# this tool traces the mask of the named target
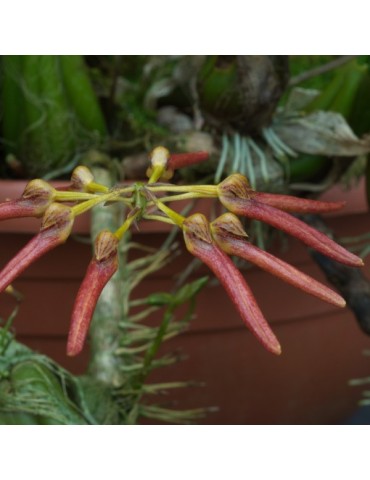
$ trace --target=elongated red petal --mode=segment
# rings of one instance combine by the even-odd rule
[[[52,203],[45,213],[40,232],[32,239],[28,242],[24,248],[17,253],[17,255],[10,260],[0,273],[0,293],[19,275],[32,263],[48,251],[65,242],[71,231],[73,224],[73,217],[70,207]]]
[[[281,346],[265,319],[256,301],[252,292],[246,283],[243,277],[228,256],[213,243],[206,218],[200,214],[195,214],[185,220],[184,225],[184,236],[186,245],[189,251],[207,265],[217,277],[231,299],[245,324],[268,351],[278,355],[281,353]]]
[[[236,173],[229,176],[217,186],[220,200],[230,201],[237,200],[249,200],[253,199],[259,202],[288,212],[303,213],[320,213],[338,210],[344,206],[346,202],[327,202],[316,200],[297,197],[289,195],[261,192],[255,191],[250,185],[247,178],[240,174]]]
[[[36,216],[35,213],[35,209],[34,205],[30,204],[22,199],[17,199],[15,200],[10,200],[0,204],[0,220],[4,220],[13,218],[32,217]]]
[[[99,262],[94,258],[90,263],[83,281],[78,292],[74,306],[71,321],[71,325],[68,338],[67,349],[67,355],[74,356],[78,354],[82,351],[95,308],[100,295],[103,289],[117,269],[117,262],[111,263],[106,265]]]
[[[339,210],[344,207],[346,201],[336,202],[329,202],[316,200],[297,197],[288,195],[260,192],[255,192],[253,198],[260,202],[287,212],[304,213],[319,213],[335,211]]]
[[[297,238],[307,245],[327,256],[346,265],[358,267],[364,265],[362,259],[351,253],[322,233],[316,230],[290,214],[265,204],[252,199],[246,199],[219,197],[225,207],[235,214],[262,221]]]
[[[244,259],[258,266],[268,272],[275,275],[290,284],[310,294],[336,306],[344,307],[346,303],[342,297],[326,286],[309,276],[298,270],[289,264],[269,253],[260,249],[249,242],[244,238],[231,234],[224,229],[226,219],[220,218],[211,223],[212,234],[217,244],[229,255],[235,255]],[[233,214],[225,214],[225,217]]]
[[[12,258],[0,273],[0,292],[2,292],[6,287],[12,283],[14,279],[22,273],[28,266],[39,258],[48,251],[57,246],[59,243],[56,237],[52,236],[44,237],[46,236],[40,233],[29,241],[23,249],[18,252],[16,256]]]

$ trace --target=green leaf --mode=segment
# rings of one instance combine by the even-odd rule
[[[173,298],[172,307],[175,308],[189,301],[195,297],[207,283],[209,277],[205,276],[185,285],[177,291]]]
[[[172,302],[174,297],[170,294],[165,292],[157,292],[159,293],[150,294],[147,298],[147,304],[153,306],[159,306],[157,307],[168,305]]]

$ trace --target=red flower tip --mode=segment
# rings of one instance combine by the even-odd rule
[[[73,310],[67,345],[67,355],[74,356],[78,354],[82,351],[95,308],[100,295],[103,289],[118,268],[118,238],[112,233],[108,231],[101,231],[97,237],[95,243],[95,255],[89,265],[83,281],[77,294]]]
[[[252,263],[292,285],[306,292],[338,307],[344,307],[346,303],[342,297],[329,288],[285,262],[253,245],[246,240],[242,225],[238,218],[234,215],[230,213],[226,213],[211,223],[211,229],[213,237],[220,248],[230,255],[234,255],[244,259]]]
[[[203,162],[209,159],[209,152],[200,151],[198,152],[186,153],[176,154],[172,154],[169,159],[167,167],[171,170],[174,170],[186,167]]]
[[[202,261],[211,269],[227,292],[231,300],[234,304],[245,324],[268,351],[278,355],[281,353],[281,346],[267,323],[250,289],[244,279],[231,260],[213,241],[207,219],[202,214],[194,214],[186,219],[183,224],[183,230],[186,247],[191,253]]]
[[[22,195],[19,199],[6,201],[0,205],[0,220],[10,219],[10,218],[33,217],[38,217],[42,216],[47,208],[52,202],[54,197],[55,191],[48,183],[40,179],[35,179],[28,183]]]
[[[65,242],[69,235],[72,229],[74,217],[71,208],[67,206],[54,203],[49,206],[45,212],[40,231],[34,238],[30,240],[22,250],[11,260],[7,264],[0,273],[0,292],[4,290],[7,286],[31,264],[48,251]]]

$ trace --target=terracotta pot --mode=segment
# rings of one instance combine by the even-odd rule
[[[282,344],[283,354],[278,358],[265,351],[245,328],[226,295],[219,286],[209,286],[200,294],[197,309],[197,316],[188,332],[166,344],[162,351],[180,350],[187,355],[187,360],[153,373],[150,381],[194,380],[205,382],[205,387],[178,391],[165,398],[166,405],[176,404],[177,409],[204,406],[218,406],[220,410],[205,419],[204,423],[258,424],[305,423],[317,424],[343,422],[355,408],[362,391],[348,386],[348,379],[370,375],[370,361],[361,352],[370,346],[370,339],[360,331],[351,311],[337,309],[289,286],[253,267],[246,272],[246,279],[256,296],[261,308]],[[51,252],[29,268],[13,285],[25,295],[14,325],[19,340],[50,356],[75,373],[83,373],[88,360],[88,348],[79,357],[71,359],[65,355],[66,336],[74,297],[91,256],[91,247],[73,236],[66,244]],[[353,236],[370,231],[370,224],[364,196],[364,187],[361,183],[358,188],[350,193],[342,192],[337,188],[323,195],[327,199],[333,199],[337,196],[348,198],[348,205],[342,213],[329,215],[328,223],[338,236]],[[0,266],[5,264],[36,231],[39,220],[10,220],[0,223]],[[177,261],[151,277],[140,286],[139,297],[151,292],[170,290],[177,273],[183,270],[191,257],[183,248]],[[275,253],[317,279],[326,282],[323,275],[310,258],[305,248],[296,241],[290,241],[288,251]],[[134,234],[134,239],[151,246],[159,246],[166,236],[169,226],[149,223]],[[0,200],[17,197],[23,190],[24,183],[0,181]],[[5,319],[14,307],[14,300],[4,293],[0,298],[0,316]],[[77,222],[75,232],[81,235],[87,234],[89,230],[88,215]],[[210,205],[203,202],[198,209]]]

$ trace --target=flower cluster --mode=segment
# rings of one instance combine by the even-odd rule
[[[176,169],[207,159],[207,152],[171,155],[165,147],[156,147],[150,155],[151,164],[147,172],[149,178],[146,184],[119,185],[111,189],[94,181],[93,175],[87,167],[79,166],[73,172],[70,185],[64,190],[57,190],[45,181],[37,179],[29,182],[21,198],[0,203],[0,220],[30,216],[42,218],[40,232],[0,271],[0,292],[4,290],[33,262],[46,252],[65,242],[71,233],[75,217],[100,204],[120,202],[127,206],[129,212],[125,221],[115,232],[103,231],[96,238],[95,251],[77,295],[73,309],[67,347],[67,354],[73,356],[82,350],[97,301],[103,289],[118,268],[118,252],[119,242],[132,223],[143,220],[158,220],[176,225],[182,230],[186,247],[191,254],[198,258],[210,268],[223,286],[244,322],[266,349],[275,354],[281,354],[281,346],[264,317],[247,283],[229,256],[238,256],[279,277],[285,281],[325,301],[340,307],[345,307],[345,300],[334,291],[283,261],[250,243],[238,216],[260,220],[296,237],[307,245],[332,258],[347,265],[358,267],[363,265],[362,260],[346,250],[328,237],[309,226],[290,213],[335,211],[344,205],[340,202],[326,202],[283,195],[258,192],[251,188],[246,178],[239,174],[233,174],[217,185],[204,185],[190,186],[167,183]],[[228,211],[210,223],[204,215],[198,213],[185,218],[168,206],[168,202],[199,197],[208,198],[217,198]]]

